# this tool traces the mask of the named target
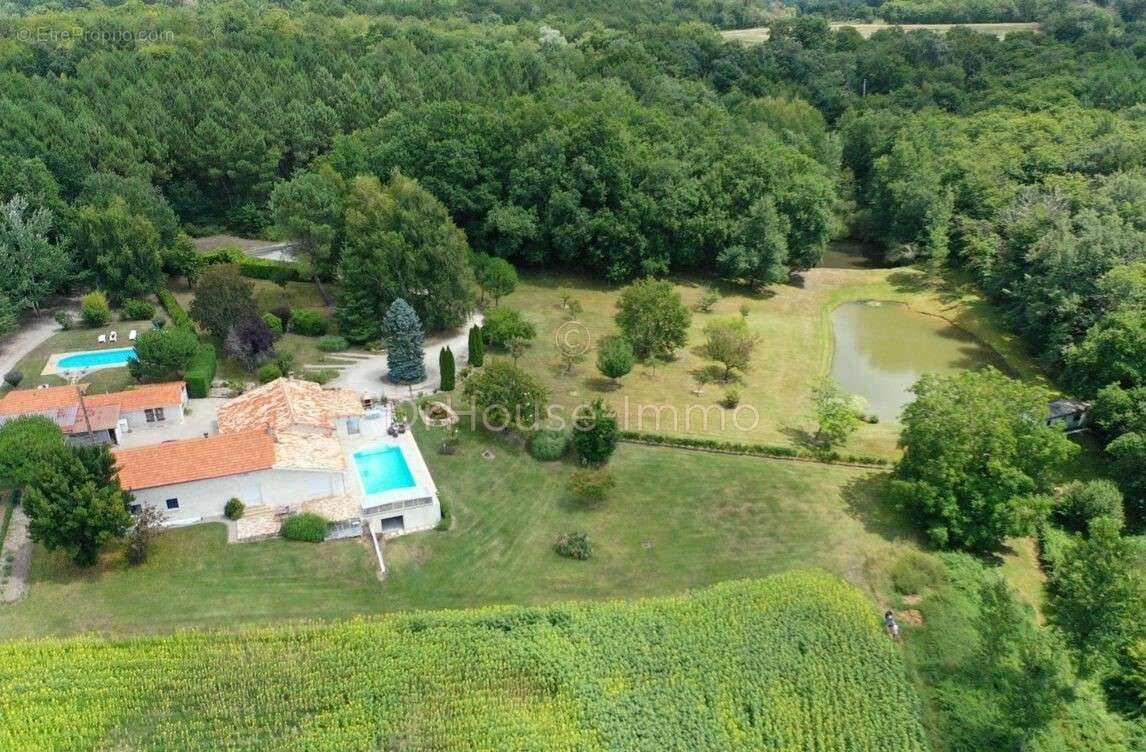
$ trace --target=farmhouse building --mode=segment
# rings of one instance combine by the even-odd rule
[[[125,391],[102,394],[86,394],[90,385],[84,384],[10,391],[0,401],[0,424],[17,417],[35,415],[52,419],[72,443],[118,443],[119,437],[130,432],[160,429],[183,421],[188,397],[185,385],[182,381],[138,386]]]

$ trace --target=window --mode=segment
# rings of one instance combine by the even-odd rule
[[[136,515],[140,514],[142,510],[142,504],[134,503],[129,506],[129,510],[131,514]]]
[[[179,508],[179,502],[177,498],[171,498],[166,500],[166,508],[169,510],[175,510]]]
[[[360,425],[359,418],[355,417],[349,417],[347,420],[347,433],[350,435],[356,435],[360,433]]]
[[[145,418],[147,423],[163,422],[165,419],[164,408],[153,408],[145,409]]]

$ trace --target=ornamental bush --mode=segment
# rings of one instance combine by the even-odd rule
[[[317,346],[320,351],[327,352],[338,352],[343,351],[349,348],[349,343],[347,339],[343,337],[335,335],[327,335],[319,338]]]
[[[325,540],[328,530],[328,521],[320,515],[312,512],[304,512],[289,516],[283,522],[280,529],[280,536],[288,540],[318,543]]]
[[[154,304],[147,300],[141,299],[129,299],[122,304],[121,309],[122,319],[126,321],[134,321],[149,320],[154,317],[156,309]]]
[[[260,383],[265,384],[282,377],[283,375],[282,371],[278,364],[274,363],[266,363],[258,369],[257,376]]]
[[[568,437],[564,431],[556,430],[539,430],[530,437],[529,452],[534,458],[540,461],[555,461],[561,459],[566,453],[568,446]]]
[[[89,328],[97,328],[106,325],[110,318],[110,307],[106,296],[102,292],[94,291],[83,296],[81,300],[81,318],[85,326]]]
[[[577,560],[586,560],[592,557],[592,546],[587,533],[576,531],[575,532],[563,533],[558,536],[555,545],[556,552],[561,556]]]
[[[297,335],[320,337],[329,333],[330,324],[328,319],[321,312],[310,309],[291,309],[291,331]]]
[[[18,387],[24,378],[22,372],[15,370],[7,372],[4,376],[4,381],[13,388]]]
[[[228,519],[234,521],[242,517],[245,510],[245,504],[239,499],[233,496],[226,504],[224,510],[224,516]]]
[[[265,323],[274,336],[281,336],[284,332],[284,327],[282,319],[272,313],[268,312],[261,315]]]

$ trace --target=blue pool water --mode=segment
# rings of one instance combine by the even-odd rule
[[[415,483],[409,467],[399,446],[385,446],[361,450],[353,455],[366,494],[372,494],[401,488],[414,487]]]
[[[132,347],[76,353],[60,359],[57,364],[58,369],[70,369],[117,366],[125,366],[134,357],[135,351]]]

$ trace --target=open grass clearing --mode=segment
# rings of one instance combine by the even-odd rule
[[[1041,24],[1032,22],[999,23],[895,24],[884,22],[873,23],[844,21],[831,23],[830,27],[834,30],[847,27],[854,28],[865,39],[869,38],[879,31],[894,28],[900,28],[907,32],[918,31],[928,31],[940,34],[945,34],[953,29],[964,28],[980,33],[992,35],[1000,39],[1005,38],[1008,34],[1024,32],[1037,32],[1041,30]],[[723,37],[730,40],[737,40],[749,43],[760,43],[768,40],[770,35],[769,26],[751,28],[727,30],[720,32]]]
[[[424,454],[454,521],[449,531],[430,531],[388,541],[384,548],[389,575],[379,583],[371,550],[357,540],[316,545],[278,541],[227,545],[221,523],[171,530],[159,537],[151,559],[138,569],[127,566],[121,548],[109,549],[95,569],[78,571],[61,555],[36,547],[28,597],[2,611],[0,638],[97,630],[117,633],[158,632],[195,627],[223,627],[419,608],[467,607],[497,603],[529,604],[571,599],[628,598],[677,592],[733,578],[758,576],[816,566],[844,577],[877,601],[886,590],[886,570],[902,552],[916,549],[914,530],[881,499],[885,475],[876,471],[622,444],[610,465],[619,482],[611,500],[591,510],[568,498],[565,488],[573,463],[540,463],[505,438],[466,432],[456,455],[438,454],[439,432],[418,428]],[[561,559],[552,548],[557,533],[578,530],[589,532],[595,556],[584,562]]]
[[[836,306],[849,301],[876,300],[899,301],[922,313],[939,315],[983,340],[997,350],[1015,372],[1030,380],[1042,378],[1015,338],[1002,332],[989,308],[968,282],[934,276],[918,269],[817,269],[800,274],[794,283],[772,286],[760,294],[726,286],[712,313],[694,312],[689,343],[672,362],[636,366],[616,389],[595,370],[595,349],[568,375],[558,361],[556,341],[571,326],[557,291],[568,287],[583,306],[577,335],[593,342],[617,331],[613,319],[619,290],[585,278],[553,274],[524,274],[516,291],[501,303],[518,307],[538,326],[538,337],[519,362],[550,387],[552,401],[568,414],[580,403],[604,395],[619,412],[625,429],[789,446],[805,441],[815,425],[811,419],[810,384],[829,370],[833,346],[829,315]],[[740,381],[741,407],[737,413],[719,407],[726,388],[718,383],[699,387],[695,374],[711,363],[698,353],[704,325],[714,317],[736,316],[741,305],[748,306],[748,326],[760,337],[751,366]],[[843,449],[847,451],[894,457],[900,426],[893,420],[861,427]],[[685,280],[676,286],[685,304],[694,308],[704,292],[703,283]]]

